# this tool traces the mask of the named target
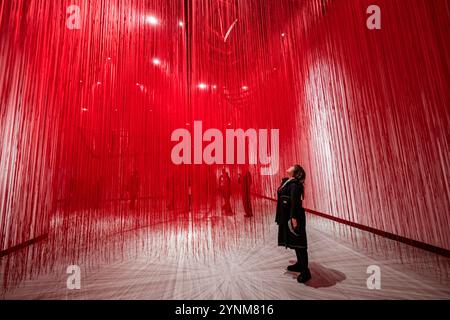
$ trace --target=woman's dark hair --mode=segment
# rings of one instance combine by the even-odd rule
[[[299,182],[303,184],[305,180],[306,176],[306,172],[305,171],[300,165],[296,164],[295,166],[294,164],[294,170],[293,174],[294,178],[298,180]]]

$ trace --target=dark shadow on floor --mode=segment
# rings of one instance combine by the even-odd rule
[[[319,263],[311,262],[309,265],[310,270],[312,275],[312,279],[308,281],[305,285],[310,287],[317,288],[322,288],[335,286],[336,284],[345,280],[347,275],[339,271],[334,269],[328,268]],[[288,274],[295,275],[295,279],[298,275],[298,273],[286,272]]]

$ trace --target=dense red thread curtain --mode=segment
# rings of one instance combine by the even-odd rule
[[[294,94],[284,90],[286,81],[282,54],[278,49],[281,23],[302,6],[290,1],[283,5],[253,1],[240,5],[233,1],[212,1],[60,1],[45,4],[37,1],[2,1],[1,6],[1,121],[1,248],[3,252],[41,236],[48,236],[42,253],[23,251],[7,255],[2,261],[4,284],[10,279],[5,276],[12,273],[14,280],[38,269],[41,264],[51,265],[57,260],[78,261],[100,249],[104,258],[124,251],[126,232],[145,227],[160,228],[153,232],[151,250],[166,254],[169,246],[180,250],[178,239],[188,239],[190,252],[198,253],[202,248],[225,249],[228,242],[237,241],[243,232],[257,239],[263,237],[267,222],[272,220],[271,208],[254,206],[263,220],[251,220],[243,227],[223,222],[218,178],[224,167],[230,176],[233,212],[239,215],[241,210],[239,176],[250,170],[252,177],[252,190],[261,194],[272,182],[265,184],[259,176],[259,166],[228,163],[221,165],[175,165],[171,158],[171,132],[183,127],[193,134],[195,122],[201,121],[204,129],[215,128],[224,133],[227,128],[258,129],[287,128],[281,132],[281,140],[288,138],[295,119],[278,111],[280,104],[294,109]],[[72,19],[79,9],[80,24]],[[118,242],[109,239],[115,235],[123,235]]]
[[[331,1],[320,9],[312,6],[298,13],[292,24],[293,42],[301,44],[302,54],[297,54],[297,45],[289,46],[298,99],[298,122],[305,124],[298,134],[298,149],[307,152],[291,152],[295,157],[289,158],[304,164],[309,175],[306,202],[308,207],[351,221],[444,248],[450,249],[450,198],[449,169],[450,80],[449,73],[450,49],[448,41],[450,35],[449,20],[449,3],[445,1],[377,1],[382,16],[381,30],[368,30],[365,26],[367,17],[366,10],[373,3],[369,1]],[[315,16],[323,17],[312,22],[308,33],[296,27]]]
[[[264,236],[267,224],[273,221],[273,207],[255,207],[255,215],[266,218],[250,220],[245,226],[231,226],[222,222],[219,178],[223,167],[230,174],[232,193],[232,211],[243,215],[237,178],[248,170],[252,174],[252,192],[272,197],[286,168],[294,163],[301,163],[307,171],[306,205],[310,208],[383,230],[449,249],[449,89],[449,9],[447,1],[376,1],[381,9],[381,30],[368,30],[366,25],[368,1],[223,0],[32,1],[13,0],[0,2],[0,250],[5,250],[47,233],[50,246],[40,261],[64,258],[71,262],[96,249],[107,255],[116,250],[124,250],[125,237],[110,247],[109,237],[138,228],[159,226],[150,248],[163,254],[177,237],[186,238],[193,244],[187,249],[198,253],[204,246],[225,250],[227,242],[238,241],[243,231],[257,239]],[[273,176],[261,176],[261,163],[250,165],[175,165],[171,158],[173,131],[183,127],[193,134],[196,121],[201,121],[203,131],[214,127],[225,134],[226,128],[279,129],[279,172]],[[17,277],[29,270],[23,265],[34,257],[9,255],[0,262],[7,269],[15,268]],[[79,6],[80,28],[68,29],[67,7]],[[135,241],[140,244],[147,235]]]

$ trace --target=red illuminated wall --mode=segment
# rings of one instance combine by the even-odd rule
[[[361,224],[444,248],[450,249],[450,191],[449,174],[450,148],[449,134],[450,104],[449,95],[450,81],[449,74],[450,48],[447,42],[450,38],[448,1],[351,1],[331,1],[324,7],[314,7],[299,13],[291,25],[291,42],[292,72],[296,78],[298,111],[297,120],[300,128],[298,135],[298,158],[289,158],[305,165],[308,176],[306,200],[307,207]],[[367,30],[366,25],[366,7],[376,3],[381,9],[381,30]],[[311,11],[321,18],[311,23],[309,30],[305,35],[298,26],[311,19]]]

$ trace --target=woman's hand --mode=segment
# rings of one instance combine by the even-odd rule
[[[296,229],[298,224],[297,223],[297,219],[293,218],[291,219],[292,223],[292,227],[295,229]]]

